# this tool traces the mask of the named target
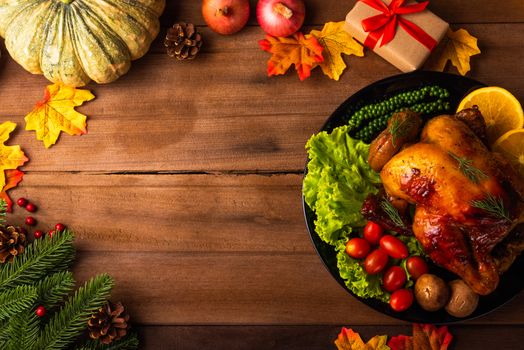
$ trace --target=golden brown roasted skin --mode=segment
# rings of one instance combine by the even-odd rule
[[[387,162],[380,173],[384,187],[389,195],[405,200],[416,205],[413,227],[413,232],[433,261],[460,276],[477,293],[483,295],[489,294],[498,286],[499,272],[491,254],[494,247],[505,238],[514,226],[520,209],[516,204],[513,192],[504,180],[500,178],[496,160],[475,134],[465,123],[453,116],[440,116],[428,121],[422,132],[420,142],[402,150]],[[501,199],[508,213],[510,220],[498,217],[473,205],[474,201],[484,200],[490,195]],[[469,160],[472,166],[483,173],[476,176],[467,176],[459,166],[458,157]]]

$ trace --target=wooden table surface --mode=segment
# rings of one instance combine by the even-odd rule
[[[32,132],[23,131],[23,117],[42,96],[46,79],[26,73],[4,51],[0,63],[0,116],[20,124],[12,143],[21,145],[30,158],[23,183],[13,193],[13,197],[26,196],[40,204],[41,228],[62,220],[76,231],[78,255],[75,272],[80,281],[100,272],[108,272],[117,280],[112,299],[123,301],[129,308],[145,349],[330,349],[341,326],[351,326],[366,337],[385,333],[391,335],[410,331],[410,325],[373,311],[347,294],[328,273],[317,256],[306,231],[301,206],[302,171],[306,157],[304,144],[336,107],[350,95],[374,81],[399,73],[393,66],[367,50],[365,58],[349,57],[349,69],[337,83],[315,70],[311,78],[301,83],[295,73],[269,79],[266,75],[267,54],[259,49],[257,41],[265,36],[253,18],[243,31],[233,36],[220,36],[207,29],[200,13],[200,0],[168,1],[161,33],[147,56],[133,63],[130,73],[110,85],[88,85],[98,98],[78,109],[88,115],[88,135],[78,137],[62,135],[57,145],[47,151]],[[487,84],[506,87],[524,102],[524,4],[523,0],[491,1],[434,1],[429,7],[456,28],[465,28],[478,38],[482,54],[473,58],[470,76]],[[487,316],[451,327],[457,349],[519,349],[524,343],[524,293]],[[202,51],[195,61],[180,62],[168,58],[161,45],[167,27],[178,20],[198,24],[206,40]],[[308,0],[305,31],[320,27],[324,22],[342,20],[355,1]]]

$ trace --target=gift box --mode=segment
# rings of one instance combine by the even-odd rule
[[[395,0],[359,0],[346,17],[345,28],[349,34],[402,71],[407,72],[415,70],[421,67],[444,36],[449,28],[448,24],[430,11],[426,9],[428,2],[417,3],[413,1]]]

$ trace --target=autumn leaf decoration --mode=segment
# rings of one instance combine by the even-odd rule
[[[268,60],[268,66],[267,70],[268,76],[279,75],[285,74],[293,64],[299,76],[300,80],[304,80],[310,76],[311,69],[318,63],[322,62],[323,58],[322,54],[323,48],[314,37],[306,38],[301,31],[289,37],[274,37],[268,34],[265,39],[258,41],[262,50],[272,53],[272,57]]]
[[[387,335],[378,335],[373,337],[365,344],[359,334],[348,328],[343,328],[335,341],[335,344],[338,350],[447,350],[452,341],[453,337],[448,331],[446,326],[438,328],[436,326],[428,324],[413,324],[413,336],[400,335],[392,337],[388,342]]]
[[[335,341],[335,346],[336,344],[338,350],[389,350],[390,348],[386,345],[387,339],[387,335],[377,335],[372,338],[366,343],[364,343],[359,334],[355,332],[351,329],[343,328]]]
[[[7,201],[9,211],[11,212],[12,202],[7,193],[8,190],[16,186],[22,179],[24,173],[16,169],[29,160],[21,149],[19,145],[11,146],[5,145],[14,129],[16,128],[16,124],[12,122],[5,122],[0,125],[0,188],[2,189],[0,193],[0,197]]]
[[[36,104],[34,110],[25,116],[26,126],[25,130],[32,130],[36,131],[37,139],[43,141],[46,148],[48,148],[55,144],[59,136],[62,131],[72,135],[81,135],[86,133],[86,116],[76,111],[73,107],[80,106],[86,101],[92,100],[95,96],[88,90],[82,90],[60,84],[54,84],[46,87],[45,92],[44,99]]]
[[[454,32],[449,28],[446,37],[431,56],[426,66],[427,69],[439,71],[444,71],[449,61],[452,65],[456,67],[458,71],[461,75],[465,75],[471,69],[470,64],[470,57],[476,55],[481,53],[481,52],[477,45],[477,38],[471,35],[464,29],[460,29]]]
[[[323,53],[324,60],[318,64],[322,69],[323,73],[332,79],[338,81],[341,75],[346,68],[346,64],[342,58],[342,54],[349,55],[355,55],[360,57],[364,56],[363,46],[356,41],[349,33],[344,30],[344,22],[329,22],[324,25],[322,31],[312,30],[307,37],[311,36],[315,37],[324,48]]]
[[[299,32],[289,37],[274,37],[267,34],[266,39],[259,41],[260,47],[265,51],[272,53],[272,57],[268,60],[268,76],[279,75],[285,74],[290,67],[294,65],[298,73],[300,80],[304,80],[310,76],[310,71],[319,65],[325,74],[332,79],[337,80],[345,69],[346,65],[341,54],[363,56],[363,47],[350,36],[343,28],[345,22],[329,22],[324,25],[322,31],[312,30],[309,34],[305,35]]]

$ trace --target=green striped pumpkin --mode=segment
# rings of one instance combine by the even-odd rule
[[[159,32],[159,18],[165,6],[165,0],[0,0],[0,35],[5,38],[5,45],[11,56],[28,71],[34,74],[42,74],[52,82],[61,82],[70,86],[82,86],[93,80],[99,83],[109,83],[126,73],[130,69],[131,61],[139,58],[147,52],[151,43]]]

